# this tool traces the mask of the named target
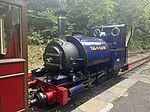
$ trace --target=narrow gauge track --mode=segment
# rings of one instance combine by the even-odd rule
[[[146,57],[131,63],[129,63],[129,70],[128,70],[122,73],[124,74],[132,70],[137,68],[138,67],[142,66],[143,65],[150,60],[150,56],[148,56]]]
[[[147,49],[147,50],[136,52],[129,52],[128,57],[128,58],[131,57],[139,55],[137,54],[142,54],[150,52],[150,49]]]
[[[102,84],[101,85],[93,86],[86,90],[81,93],[79,93],[81,94],[76,96],[71,100],[70,100],[68,104],[64,106],[57,104],[56,103],[52,104],[45,105],[45,107],[41,109],[37,108],[34,107],[30,109],[30,112],[69,112],[71,111],[80,105],[97,95],[103,92],[114,85],[123,80],[128,76],[130,75],[126,74],[133,70],[137,68],[142,66],[149,61],[150,61],[150,56],[148,56],[146,57],[136,61],[129,64],[129,70],[126,71],[121,73],[118,75],[106,81]]]

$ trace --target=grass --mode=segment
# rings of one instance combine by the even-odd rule
[[[28,68],[29,72],[34,69],[38,68],[42,68],[44,63],[43,60],[43,55],[45,48],[46,45],[29,45],[28,48]]]

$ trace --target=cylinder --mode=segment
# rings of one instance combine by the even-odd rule
[[[76,95],[77,94],[83,90],[84,89],[84,85],[82,84],[78,84],[76,85],[75,85],[70,88],[69,87],[70,96]]]

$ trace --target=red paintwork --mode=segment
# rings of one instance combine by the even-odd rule
[[[49,102],[55,101],[62,105],[63,105],[67,104],[68,100],[68,92],[67,88],[61,86],[57,87],[53,85],[49,84],[46,83],[37,79],[35,79],[31,77],[29,77],[31,78],[27,80],[29,81],[28,83],[31,88],[37,88],[42,90],[44,95],[46,95],[46,101]]]
[[[23,86],[24,86],[23,84],[24,80],[23,76],[18,76],[20,77],[15,77],[3,79],[0,79],[0,99],[2,110],[2,112],[17,112],[17,111],[25,108],[24,105],[25,105],[24,102],[25,104],[24,95],[24,90]]]
[[[64,87],[57,87],[57,91],[56,95],[57,95],[56,101],[60,104],[64,105],[67,104],[68,100],[68,90]]]
[[[23,61],[22,61],[16,63],[15,62],[13,63],[9,62],[10,63],[2,63],[1,61],[0,66],[0,77],[2,76],[6,77],[5,76],[8,78],[0,78],[0,101],[2,112],[15,112],[25,108],[25,98],[24,83],[25,85],[24,78],[24,68],[23,70],[24,66],[23,67],[24,63]],[[18,76],[14,76],[18,73],[22,73],[22,74]],[[11,75],[13,76],[10,76]]]
[[[44,82],[37,79],[34,79],[33,77],[29,77],[31,78],[27,80],[30,81],[27,83],[32,85],[28,85],[31,87],[29,88],[39,88],[44,91],[49,91],[50,89],[55,90],[56,88],[56,87],[50,84],[48,84]]]
[[[55,96],[55,91],[51,90],[47,92],[44,92],[45,97],[46,95],[47,102],[53,101],[54,100],[56,95]]]
[[[18,62],[19,63],[6,63],[8,64],[4,63],[5,64],[0,64],[0,76],[5,75],[9,75],[13,74],[20,73],[24,72],[24,68],[23,64],[22,64]]]

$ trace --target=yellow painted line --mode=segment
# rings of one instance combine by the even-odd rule
[[[142,77],[144,76],[140,77],[139,76],[139,81],[150,84],[150,79],[147,77]]]
[[[150,79],[142,78],[141,77],[140,81],[146,83],[150,84]]]
[[[78,107],[81,111],[88,112],[108,112],[113,106],[113,104],[111,103],[107,103],[99,100],[93,99],[90,100],[83,104]]]
[[[131,78],[135,79],[142,82],[150,84],[150,77],[142,76],[132,76]]]
[[[123,96],[123,95],[127,90],[127,89],[115,86],[114,86],[110,88],[106,91],[109,91],[113,93],[120,95],[118,96]]]
[[[116,84],[115,86],[123,88],[128,89],[134,85],[134,84],[138,82],[138,80],[137,79],[133,79],[129,78],[130,79],[126,79]]]

